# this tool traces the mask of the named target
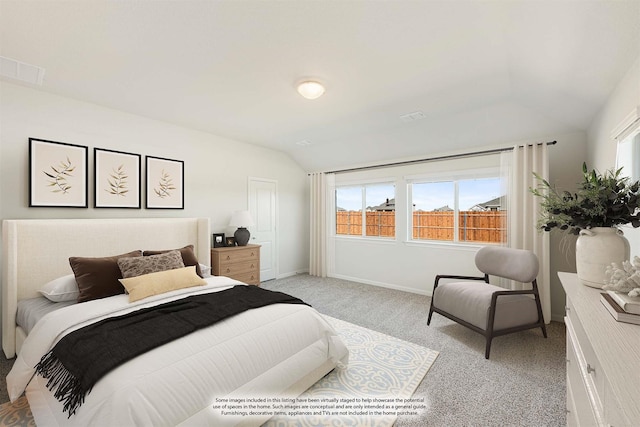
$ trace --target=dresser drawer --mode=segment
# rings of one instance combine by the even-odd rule
[[[566,340],[567,362],[567,425],[588,426],[599,426],[599,413],[601,413],[601,405],[594,405],[594,385],[592,380],[585,372],[581,362],[580,349],[577,342],[574,340],[575,336],[570,319],[566,316],[565,321],[567,327]]]
[[[576,311],[570,300],[567,303],[568,308],[567,315],[570,321],[567,326],[569,329],[569,324],[576,339],[575,343],[580,352],[578,353],[580,357],[581,366],[583,373],[589,377],[595,389],[594,396],[599,407],[602,408],[602,404],[604,395],[605,381],[605,376],[599,361],[583,327],[581,322],[576,317]]]

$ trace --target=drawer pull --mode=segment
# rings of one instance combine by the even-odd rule
[[[591,374],[592,373],[596,371],[594,367],[593,369],[590,365],[591,364],[587,364],[586,370],[587,368],[587,373]]]
[[[228,267],[226,270],[227,274],[228,273],[231,271]]]
[[[232,259],[230,257],[230,255],[227,255],[226,259],[228,260]]]
[[[253,252],[251,252],[251,256],[255,256],[255,253]]]

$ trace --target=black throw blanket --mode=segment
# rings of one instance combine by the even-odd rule
[[[306,304],[302,301],[284,293],[266,290],[255,286],[238,285],[230,289],[201,295],[195,295],[149,308],[145,308],[125,315],[108,318],[72,332],[64,337],[43,357],[36,367],[36,372],[48,380],[47,388],[54,393],[54,397],[64,404],[64,410],[70,416],[74,414],[98,380],[119,365],[143,353],[224,319],[247,310],[277,303]]]

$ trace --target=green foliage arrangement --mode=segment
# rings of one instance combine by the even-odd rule
[[[602,174],[595,170],[588,171],[587,164],[583,162],[583,179],[576,192],[560,191],[538,175],[534,173],[540,183],[537,188],[531,190],[533,194],[542,198],[542,212],[539,221],[540,228],[545,231],[550,231],[555,228],[566,231],[571,234],[579,234],[580,230],[595,227],[613,227],[629,223],[635,228],[640,227],[640,181],[631,182],[630,178],[621,176],[622,168],[614,171],[609,170]]]

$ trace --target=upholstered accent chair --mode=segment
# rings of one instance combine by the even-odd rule
[[[436,275],[427,324],[429,325],[434,311],[485,336],[486,340],[485,359],[489,358],[492,339],[497,336],[539,327],[546,339],[547,335],[536,279],[539,269],[538,259],[532,251],[493,246],[482,247],[476,254],[475,259],[476,266],[484,276]],[[511,290],[489,284],[489,275],[531,284],[531,290]],[[444,279],[448,279],[445,284],[439,282]]]

